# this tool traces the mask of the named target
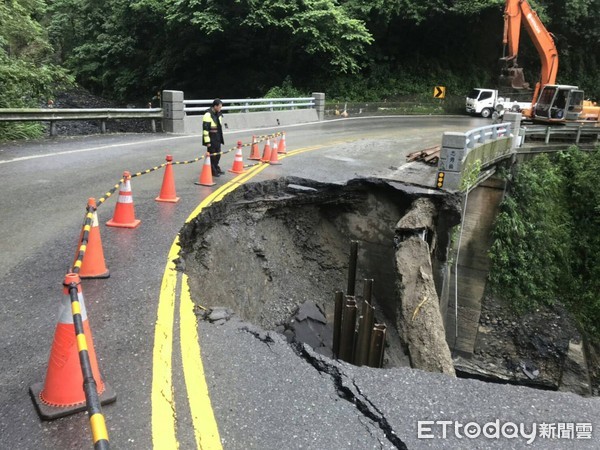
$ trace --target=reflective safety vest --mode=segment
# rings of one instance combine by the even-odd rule
[[[215,138],[214,134],[217,134],[217,139],[224,145],[224,141],[222,127],[222,113],[217,113],[210,107],[205,113],[203,117],[203,145],[208,145],[211,141],[211,135],[213,135],[213,139]]]

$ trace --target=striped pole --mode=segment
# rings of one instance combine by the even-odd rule
[[[80,284],[80,277],[76,274],[71,273],[66,275],[65,282],[65,286],[70,295],[71,307],[78,351],[83,379],[83,387],[85,395],[89,419],[92,432],[95,450],[108,450],[110,446],[104,417],[102,413],[101,406],[90,360],[86,337],[85,335],[82,315],[82,305],[79,300],[81,291]],[[85,307],[83,304],[83,311]]]

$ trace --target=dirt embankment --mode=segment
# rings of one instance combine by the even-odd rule
[[[74,87],[68,90],[60,92],[53,99],[49,99],[48,103],[41,107],[47,107],[71,109],[126,108],[147,108],[149,104],[125,104],[105,99],[93,94],[81,87]],[[101,126],[99,121],[88,120],[90,121],[79,120],[81,121],[59,121],[56,125],[57,134],[70,136],[96,134],[101,132]],[[109,133],[147,133],[152,132],[151,120],[144,120],[128,119],[126,120],[111,120],[106,123],[106,131]],[[154,101],[153,107],[159,107],[158,101]],[[160,124],[157,124],[157,130],[160,131]],[[49,136],[50,131],[48,126],[47,132]]]
[[[335,291],[347,288],[350,241],[359,241],[358,267],[356,292],[360,305],[363,279],[374,279],[373,297],[376,323],[386,323],[388,331],[384,367],[408,365],[405,348],[410,352],[414,366],[424,369],[453,373],[442,328],[411,339],[406,336],[428,327],[441,328],[439,309],[436,321],[424,320],[437,302],[431,268],[429,243],[424,242],[423,264],[415,264],[410,255],[397,255],[398,234],[395,226],[410,211],[417,196],[378,180],[354,180],[343,186],[314,183],[306,180],[281,179],[276,181],[244,186],[227,198],[205,210],[181,232],[182,262],[189,277],[193,300],[210,309],[217,307],[229,308],[243,319],[263,328],[282,332],[290,340],[299,340],[309,343],[319,352],[330,356]],[[403,328],[400,324],[407,318],[402,306],[402,298],[411,298],[406,309],[414,312],[413,301],[431,295],[431,303],[423,307],[414,327]],[[399,266],[409,271],[412,266],[420,274],[428,266],[429,278],[426,284],[399,283]],[[445,347],[445,351],[434,349],[428,336],[442,336],[436,343]],[[423,218],[421,222],[430,224],[430,233],[438,234],[432,218]],[[443,195],[437,195],[431,206],[435,209],[443,203]],[[433,361],[441,355],[448,356],[444,364]],[[307,327],[298,326],[303,321],[311,324]],[[432,214],[427,208],[420,213]]]

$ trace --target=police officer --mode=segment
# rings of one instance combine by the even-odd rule
[[[224,142],[222,123],[222,115],[221,111],[223,103],[220,99],[215,99],[212,104],[211,108],[206,111],[203,117],[203,145],[207,147],[207,149],[210,154],[212,174],[213,176],[218,177],[224,173],[219,166],[221,147]]]

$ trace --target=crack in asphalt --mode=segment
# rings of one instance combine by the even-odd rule
[[[275,342],[268,332],[262,332],[255,330],[253,330],[246,326],[240,328],[240,330],[246,332],[250,334],[260,341],[267,345],[270,351],[277,354],[270,345]]]
[[[333,382],[338,395],[342,399],[351,403],[367,418],[376,423],[383,432],[390,443],[396,448],[402,450],[407,450],[407,446],[396,434],[383,414],[368,398],[363,395],[354,382],[355,392],[349,387],[345,385],[343,379],[345,375],[341,372],[339,368],[332,364],[328,364],[325,360],[314,356],[307,349],[304,344],[298,343],[293,343],[292,347],[298,356],[306,361],[319,372],[329,375]]]

